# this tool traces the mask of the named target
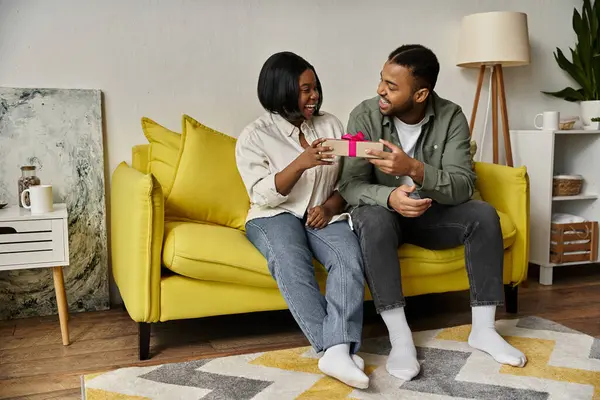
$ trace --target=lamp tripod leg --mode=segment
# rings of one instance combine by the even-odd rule
[[[507,110],[505,90],[502,66],[498,64],[497,69],[497,81],[499,87],[500,105],[502,119],[503,137],[505,149],[506,161],[507,166],[513,167],[513,163],[512,150],[509,133],[508,115]]]
[[[491,88],[492,94],[492,128],[493,150],[493,163],[498,165],[499,161],[499,153],[498,146],[499,148],[498,135],[498,90],[497,69],[497,65],[494,65],[492,72]]]
[[[485,73],[485,67],[486,66],[482,65],[479,71],[478,82],[474,100],[469,127],[470,131],[470,136],[472,137],[474,129],[474,125],[478,108],[483,81]]]

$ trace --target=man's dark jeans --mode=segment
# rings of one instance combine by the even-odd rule
[[[487,203],[479,200],[471,200],[460,205],[448,206],[435,203],[420,217],[408,218],[379,206],[360,206],[353,210],[352,217],[354,229],[359,239],[364,259],[367,281],[378,313],[386,310],[404,306],[405,300],[402,289],[400,266],[398,255],[398,247],[404,243],[409,243],[432,250],[450,249],[461,245],[465,246],[466,269],[470,285],[471,306],[500,305],[504,303],[503,282],[503,241],[499,218],[495,209]]]

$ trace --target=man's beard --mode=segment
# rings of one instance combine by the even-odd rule
[[[399,118],[411,112],[415,107],[415,103],[413,97],[411,96],[407,101],[396,109],[393,109],[391,113],[394,116]]]

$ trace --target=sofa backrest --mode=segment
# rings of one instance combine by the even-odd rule
[[[150,146],[149,144],[142,144],[133,146],[132,151],[132,167],[137,170],[145,174],[148,173],[149,154]]]

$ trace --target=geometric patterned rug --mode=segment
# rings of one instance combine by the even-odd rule
[[[365,340],[359,353],[366,362],[365,372],[370,376],[370,387],[364,390],[355,389],[324,375],[318,370],[316,355],[310,347],[297,348],[145,367],[131,367],[82,377],[82,395],[85,400],[134,399],[200,399],[204,400],[279,399],[486,399],[600,399],[600,340],[545,319],[534,317],[521,318],[496,322],[497,329],[506,340],[526,354],[528,362],[524,369],[500,365],[487,355],[467,345],[470,325],[412,333],[422,368],[420,374],[410,382],[402,382],[390,376],[385,369],[386,357],[390,350],[389,340],[385,337]]]

